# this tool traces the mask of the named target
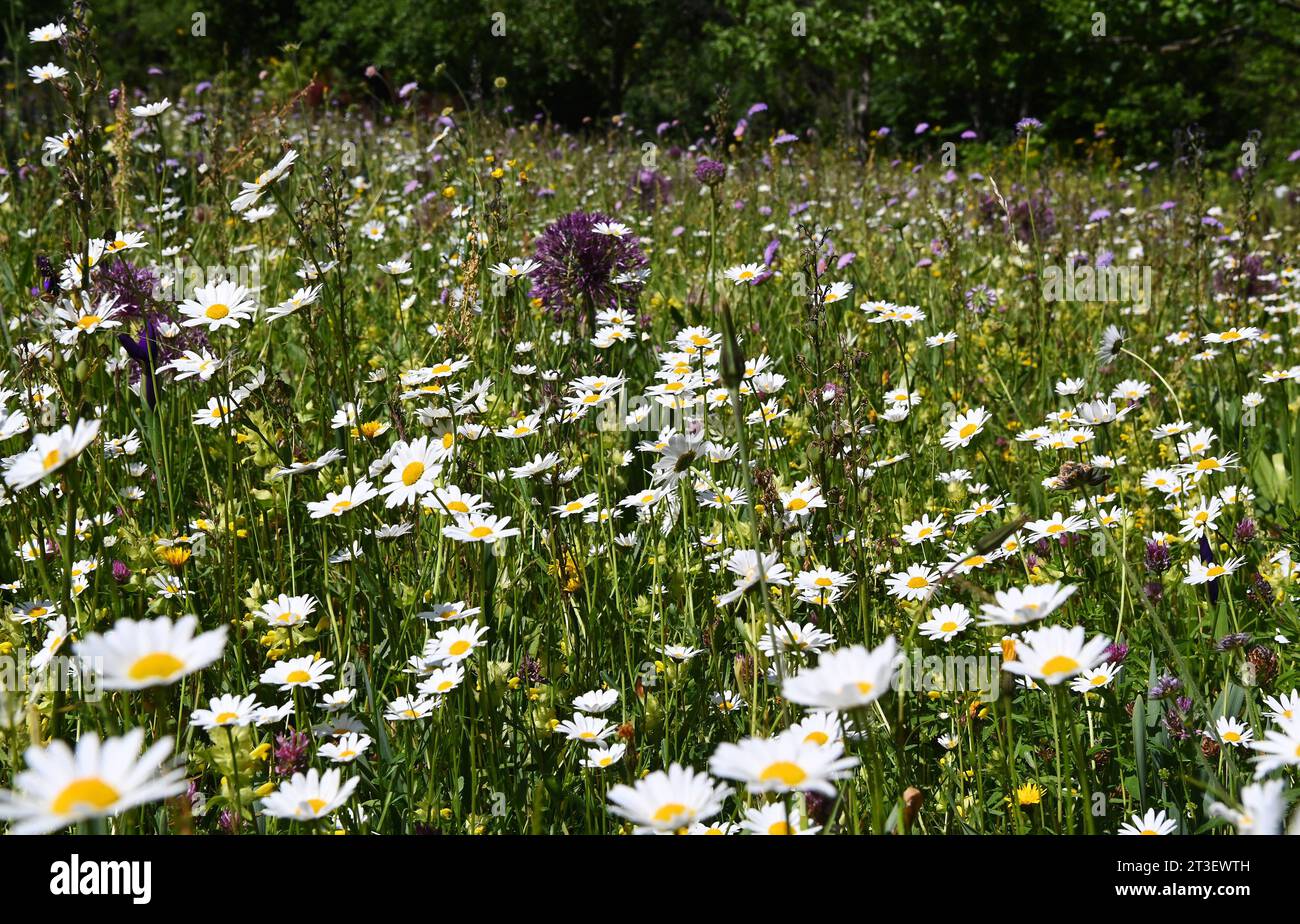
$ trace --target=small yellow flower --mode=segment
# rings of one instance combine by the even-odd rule
[[[1016,797],[1019,805],[1023,806],[1036,805],[1040,804],[1044,790],[1035,782],[1032,781],[1019,787],[1016,791]]]
[[[266,742],[260,744],[249,753],[249,759],[257,761],[266,760],[271,752],[271,745]]]
[[[163,561],[174,569],[178,571],[182,569],[191,557],[192,553],[188,547],[173,546],[159,550],[159,555]]]

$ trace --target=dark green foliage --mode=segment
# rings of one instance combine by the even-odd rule
[[[905,141],[918,121],[1002,139],[1021,116],[1037,116],[1057,142],[1092,141],[1100,123],[1121,151],[1139,157],[1168,157],[1176,131],[1198,122],[1213,149],[1236,148],[1254,128],[1263,131],[1266,154],[1276,159],[1300,145],[1292,114],[1300,100],[1300,5],[1288,0],[972,0],[961,2],[805,0],[674,0],[374,0],[224,1],[205,11],[207,36],[192,37],[194,0],[98,0],[94,5],[110,72],[142,83],[151,64],[193,82],[228,68],[252,78],[262,62],[295,41],[304,59],[335,86],[361,92],[365,67],[376,65],[392,85],[371,81],[369,91],[381,97],[410,79],[447,98],[493,96],[525,113],[545,112],[569,125],[625,112],[643,127],[676,117],[698,132],[721,87],[729,88],[733,118],[760,99],[773,108],[759,132],[817,127],[852,138],[888,124]],[[51,6],[42,0],[13,0],[6,22],[11,53],[24,68],[41,54],[26,44],[24,31],[51,19]],[[505,89],[492,88],[496,77],[507,78]],[[449,79],[433,78],[441,62]]]

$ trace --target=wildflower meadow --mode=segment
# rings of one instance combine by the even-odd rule
[[[1161,126],[1171,145],[1153,154],[1105,130],[1064,138],[1044,111],[978,127],[921,111],[854,134],[805,123],[767,98],[719,88],[707,105],[656,122],[619,111],[568,122],[518,100],[505,76],[371,67],[349,91],[324,80],[297,43],[235,73],[191,73],[180,58],[135,79],[116,73],[91,2],[24,21],[4,98],[0,176],[0,829],[13,834],[371,835],[376,834],[1226,835],[1299,833],[1300,376],[1297,151],[1266,132],[1216,138],[1191,123]],[[491,10],[470,43],[493,41]]]

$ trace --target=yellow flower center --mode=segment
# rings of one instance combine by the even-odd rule
[[[229,314],[229,310],[228,306],[222,303],[214,303],[205,309],[205,314],[209,319],[216,320],[220,320],[226,318]]]
[[[237,713],[228,711],[216,715],[213,722],[218,725],[222,725],[238,718]]]
[[[51,470],[62,462],[62,455],[60,450],[56,448],[47,453],[42,462],[44,470],[47,471]]]
[[[968,423],[960,429],[959,436],[963,439],[969,438],[971,436],[978,430],[978,426],[973,423]]]
[[[449,654],[456,656],[462,655],[471,648],[471,644],[468,640],[461,639],[453,643],[448,650]]]
[[[940,631],[946,633],[955,631],[958,627],[957,623],[953,621],[947,621],[940,625]]]
[[[804,737],[804,742],[810,742],[819,745],[824,745],[829,742],[829,737],[825,732],[819,731],[812,731]]]
[[[407,486],[414,485],[422,476],[425,470],[425,465],[419,461],[414,461],[407,464],[403,469],[401,475],[402,482]]]
[[[121,796],[113,786],[98,777],[83,777],[75,780],[64,788],[52,802],[51,809],[55,814],[62,815],[86,808],[101,812],[111,807]]]
[[[1079,667],[1079,662],[1064,655],[1057,655],[1042,664],[1042,674],[1047,677],[1072,671]]]
[[[469,534],[473,539],[482,539],[492,534],[492,530],[489,526],[481,525],[472,529]]]
[[[78,326],[84,330],[89,330],[95,325],[99,323],[103,318],[99,315],[91,314],[79,318],[77,322]]]
[[[128,674],[133,680],[160,679],[167,679],[175,675],[185,667],[184,663],[168,652],[154,652],[139,659],[130,667]]]
[[[304,670],[299,669],[291,672],[285,677],[286,683],[294,684],[305,683],[311,681],[311,676],[309,672]]]
[[[671,822],[684,816],[688,818],[694,817],[694,812],[686,806],[680,803],[666,803],[657,810],[652,817],[655,822]]]
[[[929,583],[928,579],[924,576],[917,575],[909,579],[906,586],[912,589],[921,589],[927,587]]]

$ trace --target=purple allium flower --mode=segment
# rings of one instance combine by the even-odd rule
[[[924,134],[930,127],[929,123],[925,122],[919,122],[914,129],[914,134],[919,135]]]
[[[116,301],[125,319],[139,318],[154,306],[154,293],[159,281],[154,271],[148,267],[138,266],[123,258],[118,258],[105,264],[94,279],[96,298],[110,297]]]
[[[878,128],[876,133],[878,137],[882,138],[887,137],[891,134],[891,128],[887,126],[882,126]]]
[[[1015,127],[1018,134],[1023,134],[1027,132],[1035,131],[1043,127],[1043,123],[1037,119],[1032,117],[1028,117],[1022,119],[1017,122]]]
[[[643,287],[648,262],[635,237],[595,233],[594,226],[612,220],[602,213],[575,211],[551,223],[539,237],[535,258],[540,265],[533,275],[533,296],[539,298],[557,316],[576,311],[583,311],[594,328],[595,312],[618,305],[633,308]]]
[[[707,157],[701,157],[697,160],[694,170],[695,179],[706,187],[715,187],[722,183],[727,173],[727,168],[725,164]]]
[[[768,105],[764,102],[757,102],[751,106],[747,112],[747,118],[751,118],[760,113],[768,110]]]
[[[962,132],[960,136],[961,140],[974,140],[978,138],[978,133],[969,129]]]
[[[289,777],[295,773],[304,771],[309,760],[310,740],[307,735],[290,728],[286,734],[276,736],[276,747],[274,753],[274,771],[278,776]]]

